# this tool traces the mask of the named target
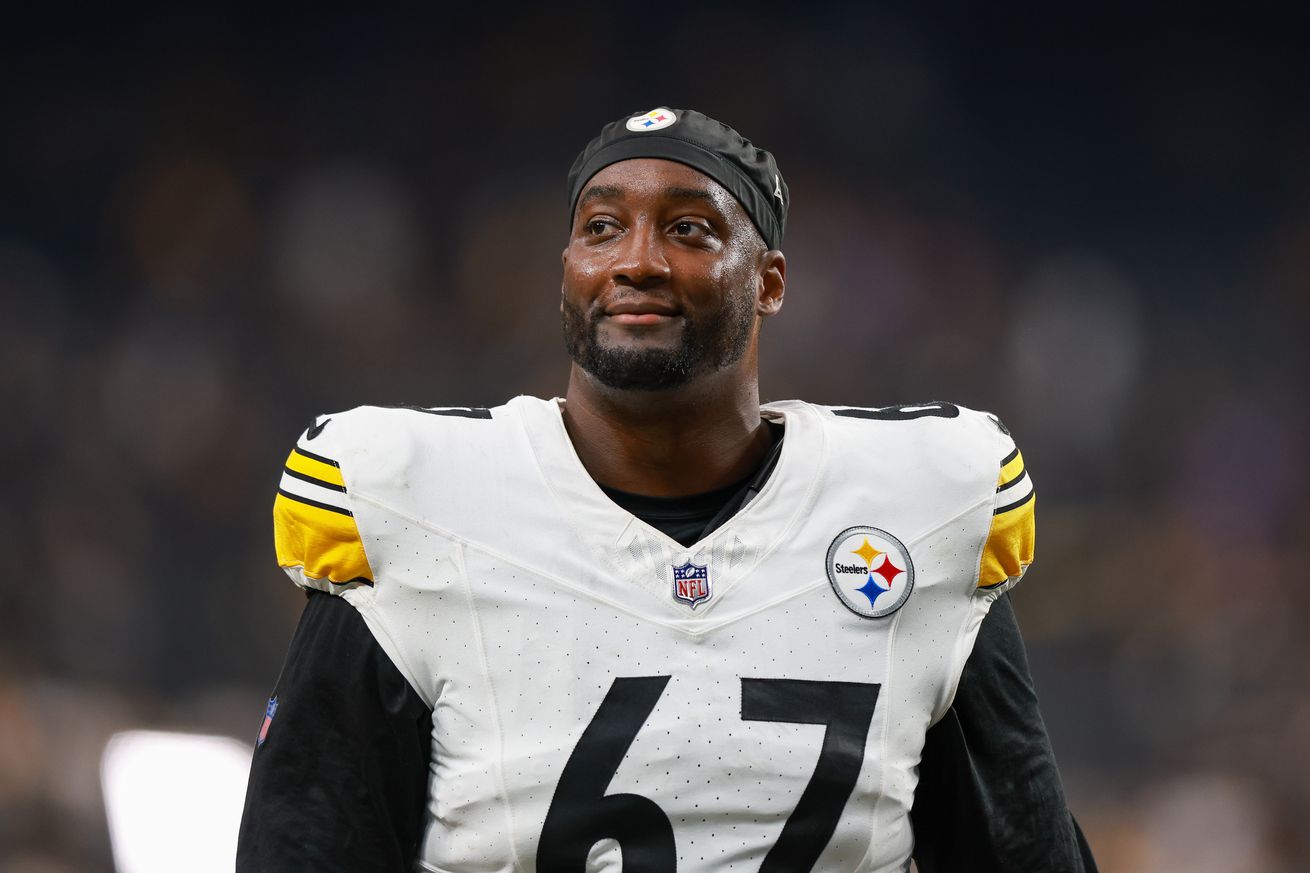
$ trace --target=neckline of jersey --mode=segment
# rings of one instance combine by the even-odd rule
[[[679,520],[703,517],[707,523],[722,510],[727,503],[756,480],[761,479],[759,491],[772,473],[763,469],[770,463],[774,445],[784,442],[785,429],[782,424],[768,419],[761,419],[768,425],[773,442],[769,450],[756,467],[737,481],[708,491],[676,496],[656,496],[627,491],[600,484],[601,490],[616,504],[642,519]]]
[[[761,405],[761,419],[784,423],[786,435],[776,467],[756,497],[703,538],[685,546],[614,502],[585,469],[567,432],[562,415],[564,399],[557,397],[545,402],[536,398],[522,397],[527,401],[536,401],[547,414],[559,441],[555,459],[564,469],[555,468],[539,451],[536,459],[539,468],[555,492],[562,486],[588,501],[595,510],[616,522],[617,527],[626,528],[635,523],[647,529],[648,534],[668,543],[677,551],[686,554],[694,553],[706,548],[717,538],[724,537],[773,510],[776,496],[788,484],[797,489],[796,499],[790,509],[780,507],[782,518],[777,519],[773,533],[780,534],[790,528],[809,501],[805,499],[822,467],[822,447],[814,442],[822,442],[822,428],[818,421],[811,420],[818,412],[808,404],[796,401],[786,401]]]

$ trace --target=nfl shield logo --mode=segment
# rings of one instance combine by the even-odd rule
[[[693,609],[701,602],[709,599],[711,595],[710,580],[707,566],[695,564],[689,560],[680,566],[673,567],[673,595],[676,600],[689,604]]]
[[[262,746],[266,741],[270,726],[278,708],[278,698],[275,696],[269,700],[266,710],[266,715],[261,725],[256,744],[257,747]]]

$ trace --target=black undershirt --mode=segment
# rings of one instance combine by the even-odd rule
[[[722,509],[726,503],[747,485],[749,478],[717,490],[693,495],[676,497],[657,497],[635,494],[601,486],[603,492],[618,506],[687,548],[705,537],[708,524]]]
[[[274,693],[278,700],[276,716],[253,759],[237,854],[237,873],[307,870],[408,872],[419,850],[431,762],[431,713],[382,650],[355,609],[338,597],[311,592]],[[1007,593],[997,600],[984,620],[948,714],[927,732],[911,819],[916,841],[914,856],[920,873],[1096,873],[1095,862],[1065,802],[1055,761],[1038,708],[1021,636]],[[616,504],[686,547],[707,536],[761,491],[778,459],[783,426],[769,422],[776,444],[754,473],[735,484],[703,494],[672,498],[651,497],[602,488]]]
[[[707,537],[751,500],[761,490],[773,471],[780,456],[785,430],[780,423],[766,421],[774,443],[756,469],[736,483],[711,491],[687,496],[661,497],[635,494],[601,485],[602,491],[618,506],[687,548]]]

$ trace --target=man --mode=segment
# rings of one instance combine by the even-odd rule
[[[239,870],[619,870],[652,873],[680,870],[905,870],[914,849],[925,870],[1079,870],[1092,864],[1064,804],[1009,607],[1003,600],[958,695],[961,674],[988,609],[1021,577],[1032,556],[1034,492],[1017,448],[996,418],[944,403],[877,409],[759,403],[757,368],[761,322],[782,307],[787,265],[780,248],[790,195],[772,156],[694,110],[658,109],[610,123],[576,160],[569,177],[571,236],[563,255],[561,312],[572,368],[563,401],[521,397],[494,409],[363,408],[317,419],[290,455],[274,508],[278,561],[311,596],[259,735],[240,840]]]

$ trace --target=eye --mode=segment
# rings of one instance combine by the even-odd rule
[[[583,230],[588,236],[595,237],[601,237],[611,235],[617,231],[617,225],[612,219],[606,218],[592,218],[583,225]]]
[[[700,238],[709,235],[709,230],[703,223],[688,219],[682,219],[673,223],[671,230],[677,235],[695,238]]]

